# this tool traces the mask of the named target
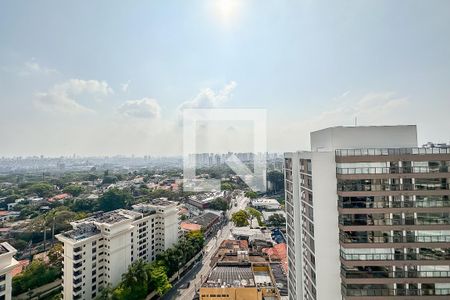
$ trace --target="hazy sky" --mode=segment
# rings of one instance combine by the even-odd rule
[[[39,154],[49,155],[176,154],[181,152],[182,140],[180,121],[180,109],[196,107],[264,108],[268,111],[268,149],[272,151],[288,151],[309,148],[309,131],[329,126],[352,125],[356,116],[360,125],[418,124],[419,141],[450,141],[450,1],[378,0],[327,0],[248,0],[74,1],[5,1],[0,1],[0,156]],[[229,150],[241,142],[228,137],[214,140],[211,151]],[[232,125],[225,130],[240,132]]]

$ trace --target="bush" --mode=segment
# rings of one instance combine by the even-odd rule
[[[61,269],[56,267],[49,266],[40,260],[35,260],[20,274],[14,277],[12,281],[12,295],[15,296],[20,294],[26,292],[31,289],[34,289],[43,285],[54,281],[58,279],[61,275]]]

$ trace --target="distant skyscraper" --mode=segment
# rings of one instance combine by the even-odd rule
[[[289,271],[288,276],[289,298],[306,300],[363,299],[450,299],[450,217],[449,184],[450,148],[417,148],[416,126],[381,126],[377,127],[338,127],[325,129],[311,133],[311,152],[286,153],[284,161],[286,193],[287,235]]]

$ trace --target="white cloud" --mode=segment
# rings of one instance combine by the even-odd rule
[[[75,79],[71,79],[63,83],[54,85],[46,92],[37,92],[34,101],[35,106],[42,110],[69,113],[73,113],[92,112],[93,110],[79,103],[78,96],[85,95],[96,97],[95,100],[100,100],[97,97],[101,97],[109,95],[113,93],[113,91],[109,85],[104,81]]]
[[[14,74],[16,75],[26,77],[24,76],[39,75],[54,75],[59,74],[58,70],[51,68],[45,66],[38,62],[35,58],[31,58],[31,59],[19,65],[11,66],[2,66],[0,69],[3,71]]]
[[[123,115],[128,117],[143,118],[152,119],[159,118],[160,114],[161,108],[157,101],[154,99],[146,98],[136,100],[128,100],[118,108],[118,112]]]
[[[212,89],[208,88],[201,89],[199,93],[192,99],[188,101],[183,102],[178,108],[180,110],[187,108],[211,108],[218,107],[228,101],[232,96],[232,94],[237,85],[236,81],[232,81],[223,87],[224,88],[217,92],[213,91]]]
[[[46,74],[44,75],[58,74],[59,72],[55,69],[46,67],[40,64],[33,58],[33,59],[29,61],[24,63],[24,68],[21,70],[23,75],[28,75],[33,73]]]
[[[127,92],[130,84],[131,82],[131,80],[129,80],[126,82],[121,84],[120,87],[121,85],[121,89],[123,92]]]
[[[276,123],[284,124],[281,127],[277,125],[269,126],[269,145],[272,145],[269,150],[284,151],[293,151],[303,149],[308,149],[309,137],[310,132],[333,126],[353,126],[357,117],[357,124],[362,126],[381,125],[412,124],[409,117],[410,113],[410,104],[408,98],[400,96],[392,92],[382,92],[370,93],[360,96],[353,94],[350,97],[350,92],[345,92],[344,94],[335,98],[331,99],[329,107],[318,113],[310,113],[311,117],[305,116],[296,120],[289,121],[283,120],[277,120]],[[291,138],[296,135],[296,139]]]

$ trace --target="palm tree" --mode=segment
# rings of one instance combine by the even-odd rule
[[[146,286],[148,282],[148,275],[146,271],[146,265],[144,261],[140,259],[135,262],[129,266],[128,271],[122,275],[122,284],[126,287],[131,287],[139,285],[141,286],[145,285]]]

